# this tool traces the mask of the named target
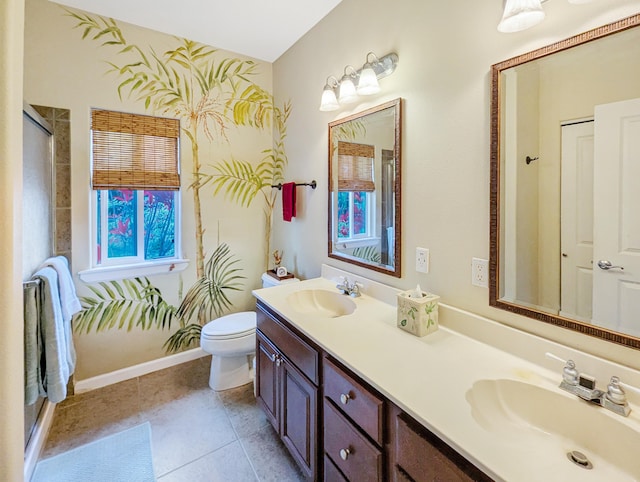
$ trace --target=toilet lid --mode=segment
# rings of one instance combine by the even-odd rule
[[[256,312],[240,312],[235,314],[226,315],[211,321],[203,327],[201,336],[211,339],[213,338],[222,339],[236,338],[248,335],[254,333],[256,329]]]

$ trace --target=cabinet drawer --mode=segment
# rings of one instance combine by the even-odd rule
[[[352,426],[349,421],[341,415],[331,402],[324,399],[324,444],[325,452],[333,462],[348,479],[354,481],[369,481],[382,480],[382,453]]]
[[[445,443],[405,414],[395,417],[396,430],[395,453],[395,463],[414,480],[419,482],[436,480],[457,481],[491,481],[488,477]],[[396,476],[401,475],[397,480],[407,480],[401,472],[396,471]]]
[[[262,306],[258,303],[257,308],[257,328],[278,347],[281,352],[307,377],[316,385],[319,385],[319,352],[311,346],[281,322],[277,320]]]
[[[383,422],[384,404],[382,399],[371,392],[330,360],[325,358],[323,363],[324,387],[324,396],[330,400],[376,442],[381,446],[383,441]]]
[[[327,455],[324,455],[324,482],[348,482],[347,480]]]

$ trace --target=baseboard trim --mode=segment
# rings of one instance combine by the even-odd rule
[[[209,355],[200,348],[195,348],[187,351],[153,360],[136,365],[100,375],[82,380],[76,380],[74,386],[74,392],[77,394],[86,392],[127,380],[186,362],[200,358]]]
[[[32,475],[38,460],[46,442],[53,421],[53,417],[55,408],[55,404],[45,399],[31,436],[30,440],[25,450],[24,459],[24,480],[29,481]]]

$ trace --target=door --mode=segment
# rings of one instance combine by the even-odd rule
[[[561,184],[561,301],[560,315],[591,323],[592,314],[593,284],[593,215],[594,121],[562,125]]]
[[[594,288],[593,319],[595,324],[640,337],[640,228],[640,98],[626,101],[597,106],[595,110],[594,227]],[[607,270],[605,262],[614,267]],[[600,262],[602,268],[595,266]]]
[[[23,112],[23,209],[22,248],[24,253],[22,267],[22,280],[28,280],[41,264],[46,259],[54,253],[53,235],[54,231],[53,194],[53,136],[51,127],[30,106],[25,105]],[[38,397],[35,403],[24,406],[24,438],[25,448],[29,445],[44,403],[44,398]],[[36,334],[31,332],[33,341]]]

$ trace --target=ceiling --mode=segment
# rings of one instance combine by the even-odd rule
[[[334,8],[341,0],[141,0],[54,0],[57,3],[180,37],[184,37],[215,47],[269,62],[273,62]]]

